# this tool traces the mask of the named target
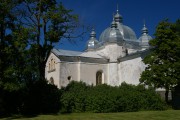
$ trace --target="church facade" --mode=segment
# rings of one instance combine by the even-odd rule
[[[49,82],[49,83],[57,85],[58,88],[65,86],[72,80],[77,81],[82,81],[90,85],[107,84],[113,86],[119,86],[123,82],[136,85],[139,84],[139,79],[141,74],[145,69],[145,65],[142,60],[148,52],[150,47],[148,43],[152,38],[152,37],[148,35],[148,30],[144,24],[142,31],[142,35],[137,39],[135,32],[129,27],[123,24],[123,19],[117,9],[117,13],[114,16],[111,24],[108,28],[103,31],[98,40],[97,41],[95,30],[94,32],[94,28],[90,34],[90,39],[87,41],[86,50],[83,52],[72,51],[59,49],[53,49],[50,54],[47,61],[45,71],[45,77]]]

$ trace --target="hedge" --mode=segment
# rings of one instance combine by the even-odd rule
[[[144,110],[164,110],[167,108],[165,103],[157,93],[152,89],[151,88],[147,89],[143,86],[141,85],[136,86],[132,85],[129,85],[125,83],[122,83],[121,86],[115,87],[114,87],[104,84],[96,86],[89,86],[82,82],[77,82],[73,81],[66,87],[62,89],[62,95],[60,99],[61,105],[61,109],[59,110],[63,113],[82,112],[93,112],[97,113],[116,112],[128,112]]]

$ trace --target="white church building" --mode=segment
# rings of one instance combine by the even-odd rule
[[[57,85],[58,88],[65,86],[72,80],[77,81],[82,81],[90,85],[107,84],[113,86],[119,86],[123,82],[136,85],[139,84],[140,75],[145,69],[145,65],[142,60],[149,50],[149,46],[148,41],[153,38],[148,35],[148,30],[144,24],[142,31],[142,35],[137,39],[135,32],[129,27],[123,24],[123,19],[117,9],[117,13],[114,16],[113,20],[110,26],[102,32],[98,40],[97,41],[95,30],[94,32],[94,28],[90,34],[90,39],[87,41],[86,50],[83,52],[72,51],[59,49],[53,49],[50,54],[47,61],[45,71],[45,76],[48,81],[53,84]]]

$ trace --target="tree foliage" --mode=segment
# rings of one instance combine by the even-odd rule
[[[43,96],[39,101],[39,111],[36,112],[42,112],[53,111],[57,111],[58,106],[58,102],[56,102],[57,98],[58,91],[55,86],[51,86],[47,83],[43,83],[42,81],[46,82],[45,78],[45,65],[48,56],[50,52],[54,45],[64,38],[71,38],[74,31],[78,26],[78,19],[77,15],[73,15],[71,10],[66,9],[63,5],[55,0],[1,0],[0,5],[0,114],[7,113],[17,113],[21,111],[26,108],[33,107],[36,108],[34,103],[29,101],[27,100],[30,95],[34,101],[36,96]],[[33,92],[37,89],[39,92],[33,96],[29,93]],[[42,87],[43,90],[48,90],[43,93],[39,91]],[[42,85],[42,86],[36,84],[41,81]],[[29,103],[29,105],[32,103],[31,107],[24,103]],[[52,94],[48,96],[44,94]],[[30,109],[26,109],[25,112],[28,110]],[[50,103],[54,102],[54,104]],[[41,87],[38,89],[36,88]]]
[[[150,54],[145,57],[143,61],[147,66],[145,70],[142,74],[140,80],[140,82],[150,86],[152,86],[156,88],[165,88],[166,90],[165,97],[167,102],[168,100],[168,93],[171,88],[176,85],[180,82],[180,75],[179,77],[180,71],[180,23],[178,19],[176,23],[171,23],[167,20],[163,20],[165,21],[160,22],[156,29],[155,35],[154,39],[150,41],[150,43],[153,47],[151,50]]]
[[[47,58],[54,44],[55,43],[59,42],[63,37],[70,37],[73,32],[76,27],[77,29],[77,16],[71,14],[72,10],[69,10],[64,7],[62,3],[59,3],[55,0],[23,0],[21,4],[17,7],[17,10],[21,13],[18,17],[19,20],[24,28],[28,29],[29,33],[28,39],[29,45],[29,46],[33,52],[32,54],[34,54],[34,58],[33,60],[37,67],[33,70],[37,72],[37,75],[38,79],[44,79],[45,75],[44,76],[45,70],[45,64],[47,60]]]

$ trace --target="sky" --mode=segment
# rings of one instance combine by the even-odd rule
[[[170,22],[174,22],[178,19],[180,19],[180,0],[57,0],[62,2],[64,6],[68,9],[72,9],[73,10],[72,14],[77,14],[79,17],[79,21],[80,23],[88,26],[92,26],[95,28],[96,34],[97,39],[99,39],[100,34],[108,27],[109,27],[112,21],[113,12],[114,13],[116,13],[117,8],[117,4],[118,4],[119,12],[122,16],[123,18],[123,24],[128,26],[133,29],[136,34],[137,38],[139,38],[141,34],[141,30],[145,20],[146,27],[148,28],[150,36],[154,37],[155,29],[159,22],[167,18],[168,18]],[[75,42],[68,42],[68,40],[63,40],[59,43],[55,45],[55,48],[60,49],[72,50],[77,51],[81,51],[85,50],[85,48],[87,41],[88,41],[90,32],[84,34],[83,39],[76,39]]]

